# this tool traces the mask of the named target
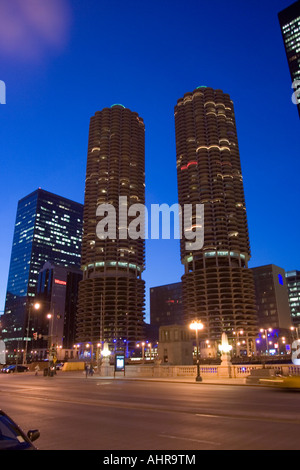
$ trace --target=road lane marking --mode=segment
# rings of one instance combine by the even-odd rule
[[[56,397],[26,394],[24,390],[32,392],[33,389],[24,389],[14,390],[15,398],[18,396],[23,398],[50,402],[65,403],[69,405],[88,406],[107,407],[121,409],[130,409],[138,411],[146,411],[164,413],[172,413],[193,415],[200,418],[237,420],[252,421],[275,423],[282,423],[296,425],[300,425],[300,418],[282,418],[278,417],[239,415],[235,415],[210,413],[194,413],[196,411],[180,409],[167,409],[163,407],[147,405],[143,403],[138,403],[114,401],[108,401],[104,399],[100,400],[94,399],[87,399],[83,400],[79,399],[67,399]],[[10,391],[1,389],[3,394],[10,394]],[[40,392],[44,389],[40,388]]]
[[[241,420],[246,421],[258,421],[278,423],[295,424],[300,424],[300,423],[299,419],[294,419],[275,417],[260,416],[238,415],[215,414],[196,413],[195,416],[203,418],[207,418],[212,419],[210,418],[219,419]]]
[[[188,441],[195,442],[201,444],[203,444],[215,446],[220,446],[221,444],[217,442],[209,441],[205,440],[201,440],[190,438],[183,437],[179,436],[175,436],[166,434],[161,434],[157,436],[160,437],[167,438],[171,439]]]

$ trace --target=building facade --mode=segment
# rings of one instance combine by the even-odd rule
[[[294,270],[296,271],[292,271],[286,272],[286,280],[288,289],[289,301],[290,308],[292,321],[295,326],[300,327],[300,271]]]
[[[17,211],[8,280],[5,310],[2,319],[2,336],[6,343],[20,347],[24,345],[28,324],[36,294],[39,273],[46,261],[62,266],[80,267],[83,213],[83,205],[44,190],[38,189],[19,201]]]
[[[252,268],[252,270],[254,277],[256,296],[256,300],[258,316],[259,328],[266,329],[275,329],[288,331],[292,325],[287,285],[285,274],[285,270],[277,266],[271,264],[269,265]]]
[[[300,118],[300,0],[299,0],[294,3],[279,13],[278,15],[284,43],[289,68],[294,90],[295,91],[293,101],[297,105]]]
[[[203,336],[212,341],[220,341],[223,332],[227,333],[229,339],[234,339],[234,332],[239,329],[243,329],[247,338],[247,349],[249,353],[255,349],[255,337],[257,333],[257,319],[253,275],[248,266],[250,258],[250,248],[244,191],[233,102],[223,91],[205,87],[199,87],[178,100],[175,109],[176,149],[179,203],[182,208],[186,204],[202,204],[204,208],[204,244],[200,250],[189,250],[184,236],[181,241],[181,260],[186,271],[182,278],[183,302],[186,322],[196,318],[204,323]],[[198,224],[194,214],[190,224],[193,231]]]
[[[145,129],[143,120],[137,113],[133,112],[121,105],[116,105],[95,113],[90,122],[87,162],[84,210],[84,227],[82,251],[82,261],[83,279],[80,284],[77,329],[77,339],[79,343],[90,342],[94,344],[107,342],[111,348],[120,348],[125,343],[129,346],[143,337],[143,323],[145,303],[145,286],[142,278],[145,262],[145,242],[143,237],[130,238],[127,228],[135,218],[129,212],[133,204],[145,204]],[[99,235],[99,224],[103,223],[106,204],[108,205],[107,226],[115,229],[115,235],[104,234]]]
[[[76,319],[78,296],[79,283],[82,278],[82,271],[79,269],[53,265],[47,261],[39,273],[35,302],[39,304],[39,308],[33,312],[33,316],[31,326],[32,337],[34,338],[32,345],[35,349],[46,351],[51,344],[53,347],[68,350],[73,349],[76,339]]]
[[[157,326],[178,324],[176,325],[183,325],[184,321],[182,299],[182,284],[181,282],[150,288],[150,323]]]
[[[191,337],[191,333],[188,327],[174,324],[172,325],[161,326],[159,329],[158,356],[159,361],[163,364],[176,365],[193,365],[193,343]]]

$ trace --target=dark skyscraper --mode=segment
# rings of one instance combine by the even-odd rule
[[[50,336],[55,347],[66,349],[72,349],[76,341],[76,318],[78,295],[78,287],[79,283],[82,278],[82,273],[79,268],[75,268],[60,266],[55,266],[48,262],[46,262],[39,274],[36,292],[36,302],[41,304],[39,310],[34,313],[32,324],[34,331],[37,335],[37,339],[34,343],[34,349],[46,349],[49,341],[44,339]],[[50,319],[47,318],[47,314],[51,315]]]
[[[267,328],[288,330],[292,325],[291,315],[289,303],[287,284],[284,269],[274,265],[267,265],[254,268],[251,269],[253,273],[254,277],[256,296],[256,301],[258,312],[258,318],[259,328],[268,329]]]
[[[83,206],[80,204],[41,189],[39,189],[19,201],[17,211],[8,281],[5,310],[2,320],[3,326],[2,335],[5,341],[22,344],[26,332],[28,315],[35,296],[39,273],[46,261],[62,266],[80,267],[83,212]]]
[[[295,91],[294,98],[295,104],[298,103],[298,111],[300,117],[300,0],[299,0],[278,14],[280,24],[286,53],[290,72]]]
[[[182,302],[182,284],[180,282],[172,284],[155,287],[150,288],[150,321],[151,325],[162,326],[175,324],[182,325],[184,321]]]
[[[299,328],[300,324],[300,271],[294,270],[296,271],[291,271],[286,273],[286,279],[288,290],[289,298],[289,302],[291,313],[292,320],[295,326]]]
[[[124,347],[125,342],[131,343],[142,338],[145,296],[145,288],[142,276],[145,260],[145,243],[143,238],[133,239],[127,235],[127,226],[131,219],[125,220],[120,218],[121,210],[127,212],[133,204],[145,204],[145,129],[143,120],[137,113],[133,112],[121,105],[115,105],[95,113],[90,122],[86,177],[84,212],[84,229],[82,251],[82,262],[83,278],[79,290],[79,299],[77,341],[94,343],[106,342],[112,347]],[[114,237],[101,237],[96,233],[97,225],[102,219],[96,215],[97,207],[108,204],[115,209],[116,233]],[[114,223],[113,216],[110,222]],[[119,230],[123,231],[122,237]]]
[[[186,322],[197,318],[203,322],[205,326],[203,333],[210,340],[220,340],[222,332],[226,332],[229,338],[234,338],[233,333],[242,328],[248,340],[249,351],[255,349],[254,340],[257,333],[257,321],[253,275],[248,266],[250,255],[250,247],[243,184],[233,102],[228,95],[219,90],[205,87],[200,87],[178,100],[175,110],[177,165],[179,204],[204,204],[204,246],[199,250],[187,250],[184,237],[181,241],[181,259],[186,271],[182,278],[183,286],[183,302]],[[193,220],[192,227],[197,222]]]

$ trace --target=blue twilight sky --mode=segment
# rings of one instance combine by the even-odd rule
[[[300,269],[299,230],[299,139],[300,123],[296,107],[292,102],[292,88],[277,13],[293,2],[288,0],[253,0],[249,3],[238,0],[156,0],[148,1],[126,0],[0,0],[0,79],[6,83],[7,103],[0,106],[1,205],[0,258],[0,311],[4,304],[15,218],[18,200],[39,187],[83,203],[89,118],[98,110],[119,102],[143,116],[146,127],[146,203],[177,203],[177,196],[174,109],[177,99],[201,85],[220,88],[234,100],[246,199],[252,254],[251,267],[273,263],[287,270]],[[146,263],[147,317],[149,321],[149,287],[179,281],[182,274],[178,241],[155,240],[147,242]]]

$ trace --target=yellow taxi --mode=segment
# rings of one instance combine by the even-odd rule
[[[260,384],[273,387],[287,389],[295,389],[293,390],[299,389],[300,391],[300,376],[277,376],[268,378],[262,379],[259,380]]]

